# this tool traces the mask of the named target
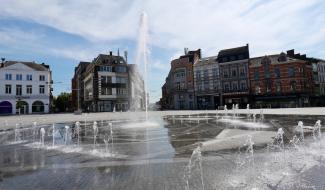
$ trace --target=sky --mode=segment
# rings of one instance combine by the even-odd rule
[[[249,44],[251,57],[283,52],[290,49],[308,56],[325,59],[325,0],[211,0],[207,1],[197,0],[165,0],[161,1],[153,0],[62,0],[0,0],[0,57],[4,57],[8,60],[34,61],[49,64],[53,73],[54,87],[54,95],[71,90],[71,79],[74,73],[74,68],[81,61],[92,61],[98,54],[112,51],[116,55],[119,48],[121,55],[125,50],[129,53],[128,62],[135,63],[140,16],[143,11],[148,15],[149,39],[149,65],[148,86],[150,97],[150,102],[157,102],[161,96],[161,88],[170,69],[170,61],[182,55],[186,46],[190,50],[201,48],[203,57],[214,56],[222,49],[230,48]]]

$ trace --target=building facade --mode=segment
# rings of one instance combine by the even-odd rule
[[[221,84],[219,72],[219,68],[218,57],[216,56],[211,56],[213,57],[208,57],[202,58],[198,60],[194,63],[194,84],[197,109],[216,109],[221,105],[220,101],[221,93]]]
[[[49,65],[43,64],[38,64],[34,62],[10,61],[5,61],[3,58],[0,67],[0,115],[11,114],[21,114],[44,113],[48,113],[50,109],[52,97],[52,80],[51,71]]]
[[[261,107],[277,108],[284,107],[301,107],[310,105],[310,99],[314,92],[313,78],[312,65],[307,61],[295,58],[289,54],[281,53],[280,54],[263,56],[250,59],[249,67],[250,85],[250,92],[252,96],[252,107],[260,108]]]
[[[249,52],[249,48],[248,44],[245,46],[234,48],[221,50],[218,55],[218,59],[220,71],[220,76],[222,91],[221,97],[222,101],[221,101],[220,105],[227,105],[228,109],[232,104],[237,104],[241,107],[246,107],[247,103],[249,103],[249,85],[248,70]]]
[[[115,55],[111,52],[108,54],[99,54],[91,63],[84,62],[80,62],[78,66],[75,69],[75,74],[72,80],[72,102],[77,109],[78,107],[84,111],[99,112],[122,111],[144,109],[144,82],[135,65],[129,65],[123,57],[119,55]]]
[[[201,50],[199,49],[195,51],[189,51],[185,48],[184,54],[177,59],[171,60],[171,68],[165,83],[163,87],[163,95],[162,102],[164,102],[162,107],[166,109],[174,109],[181,110],[196,109],[194,88],[193,65],[195,61],[201,58]]]

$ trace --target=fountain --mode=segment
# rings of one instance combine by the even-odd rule
[[[111,151],[115,150],[114,149],[114,141],[113,132],[112,123],[109,123],[110,133],[111,147]]]
[[[301,143],[302,142],[304,142],[304,126],[302,121],[299,121],[296,129],[300,134]]]
[[[198,147],[193,150],[192,154],[186,167],[185,166],[184,179],[186,184],[185,188],[186,190],[190,190],[190,181],[192,177],[196,170],[198,170],[200,176],[201,186],[199,189],[205,190],[203,174],[202,161],[202,157],[200,144]]]
[[[250,119],[251,119],[250,105],[251,104],[247,104],[246,111],[247,109],[247,118]]]
[[[69,126],[65,126],[65,138],[64,139],[65,145],[69,145],[68,144],[70,141],[71,136],[70,138],[70,132],[69,131],[70,127]]]
[[[317,120],[312,130],[313,130],[313,136],[314,140],[321,139],[322,135],[321,137],[321,120]]]
[[[55,124],[53,124],[52,127],[52,147],[56,146],[55,145]]]
[[[93,124],[93,128],[94,142],[93,144],[95,148],[96,143],[96,139],[98,134],[98,128],[96,120]]]
[[[44,128],[42,127],[40,130],[40,142],[41,146],[44,146],[44,140],[45,134],[46,132]]]
[[[75,124],[75,132],[77,136],[77,144],[79,147],[80,143],[80,123],[78,120]]]
[[[136,59],[136,64],[139,65],[142,58],[144,69],[144,83],[145,109],[145,117],[147,121],[148,119],[148,102],[147,98],[148,94],[147,74],[148,54],[149,54],[148,43],[148,38],[149,36],[148,31],[149,33],[148,26],[148,21],[147,14],[144,12],[142,12],[140,19],[139,32],[138,43]]]

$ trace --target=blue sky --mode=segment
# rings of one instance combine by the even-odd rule
[[[250,56],[259,56],[293,49],[308,56],[321,58],[325,59],[325,2],[321,0],[230,0],[226,1],[222,0],[201,1],[197,0],[166,0],[162,1],[134,0],[105,1],[99,0],[81,0],[77,1],[67,0],[1,0],[0,23],[0,57],[4,57],[8,60],[20,60],[44,62],[50,65],[52,69],[54,82],[63,82],[54,85],[54,95],[70,90],[70,82],[73,75],[74,67],[81,61],[90,61],[100,53],[116,52],[119,47],[121,55],[126,49],[129,53],[129,63],[134,63],[137,44],[139,18],[142,11],[147,13],[149,21],[149,45],[150,49],[149,66],[150,73],[148,77],[151,102],[158,101],[161,95],[161,87],[170,68],[170,60],[176,58],[183,53],[184,46],[190,49],[202,48],[203,56],[212,56],[217,54],[220,49],[250,44]]]

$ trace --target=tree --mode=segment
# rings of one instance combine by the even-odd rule
[[[54,97],[53,101],[56,113],[57,112],[68,112],[72,110],[70,110],[71,108],[71,93],[63,92],[56,97]]]

